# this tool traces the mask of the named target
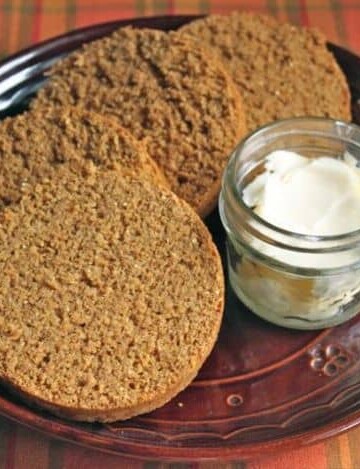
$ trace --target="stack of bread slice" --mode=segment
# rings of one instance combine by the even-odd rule
[[[320,33],[279,23],[261,15],[237,13],[229,16],[211,16],[169,33],[145,29],[122,28],[109,36],[86,45],[53,66],[47,83],[32,102],[30,112],[0,121],[0,382],[29,403],[69,419],[89,421],[114,421],[150,411],[166,403],[193,380],[217,341],[224,305],[224,278],[219,254],[202,219],[216,207],[223,169],[232,150],[247,132],[274,119],[305,114],[350,119],[349,94],[345,80]]]

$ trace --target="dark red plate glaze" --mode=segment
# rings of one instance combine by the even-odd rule
[[[135,458],[168,460],[244,459],[274,451],[300,447],[340,433],[360,423],[360,316],[341,326],[323,331],[299,332],[276,327],[257,318],[238,301],[228,287],[226,310],[220,336],[215,348],[194,383],[164,407],[147,415],[126,421],[107,425],[74,423],[59,419],[45,412],[34,411],[0,389],[0,413],[17,421],[55,436]],[[195,18],[174,16],[111,22],[79,30],[46,42],[13,56],[0,64],[0,116],[14,115],[24,109],[32,95],[44,82],[43,71],[55,60],[84,43],[105,35],[120,26],[129,24],[166,30],[174,29]],[[348,78],[352,93],[354,122],[360,122],[360,58],[337,46],[329,45]],[[206,220],[220,251],[224,255],[224,234],[216,211]]]

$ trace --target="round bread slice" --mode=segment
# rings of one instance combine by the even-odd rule
[[[62,168],[80,174],[89,175],[97,169],[112,170],[121,176],[129,176],[147,179],[154,184],[168,186],[166,179],[156,164],[149,156],[143,144],[139,142],[113,119],[104,117],[95,113],[75,108],[69,108],[47,109],[42,112],[29,112],[0,122],[0,198],[5,204],[19,199],[27,184],[37,181],[58,171]]]
[[[100,172],[90,179],[69,176],[44,180],[23,197],[20,204],[9,205],[0,212],[0,308],[0,381],[27,401],[68,419],[88,421],[114,421],[150,411],[164,404],[190,383],[214,346],[221,322],[224,299],[223,273],[218,253],[205,226],[191,207],[168,190],[153,186],[145,181],[118,178],[114,172]]]
[[[236,83],[244,101],[248,128],[252,130],[273,120],[303,115],[320,116],[350,120],[350,94],[346,80],[333,55],[327,50],[325,37],[319,31],[277,22],[274,18],[264,15],[249,13],[234,13],[228,16],[214,15],[189,23],[178,31],[181,36],[196,38],[202,44],[206,45],[220,57]]]
[[[218,60],[201,49],[196,42],[159,31],[122,28],[110,36],[86,45],[80,50],[71,54],[53,67],[50,79],[32,103],[33,108],[61,105],[76,104],[113,116],[137,138],[145,141],[150,155],[162,169],[174,192],[189,203],[200,215],[206,216],[216,204],[221,181],[221,176],[231,151],[245,133],[245,118],[241,99],[236,87]]]

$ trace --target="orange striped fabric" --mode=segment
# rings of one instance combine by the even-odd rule
[[[297,24],[317,26],[322,29],[330,40],[360,53],[360,0],[183,0],[0,0],[0,58],[39,41],[52,37],[74,28],[110,20],[140,16],[169,14],[226,13],[236,9],[242,9],[270,13],[283,20],[288,20]],[[114,456],[55,440],[11,422],[4,418],[0,418],[0,469],[83,469],[112,468],[157,469],[163,468],[182,469],[289,469],[360,469],[360,427],[319,444],[289,452],[263,457],[260,453],[258,459],[248,462],[235,461],[231,463],[216,462],[212,463],[174,464],[169,465],[151,462],[143,463]]]
[[[330,41],[340,44],[360,53],[360,36],[359,32],[360,16],[360,2],[356,0],[228,0],[122,0],[117,2],[110,0],[0,0],[0,56],[7,55],[38,41],[54,36],[71,29],[96,23],[127,17],[168,14],[227,13],[236,9],[254,10],[259,12],[270,13],[281,19],[304,25],[313,25],[322,29]]]

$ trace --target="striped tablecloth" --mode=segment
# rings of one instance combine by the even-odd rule
[[[216,12],[226,13],[236,9],[251,10],[270,13],[281,19],[288,20],[298,24],[317,26],[325,32],[330,41],[344,46],[360,54],[360,0],[212,0],[82,0],[0,0],[0,58],[38,41],[54,36],[75,28],[109,20],[139,16],[169,14],[190,14]],[[179,464],[140,463],[52,439],[0,417],[0,468],[13,469],[35,469],[50,468],[55,469],[140,468],[153,469],[170,467],[174,469],[196,468],[281,469],[360,469],[360,427],[349,432],[320,444],[264,458],[259,453],[259,458],[251,462]]]

